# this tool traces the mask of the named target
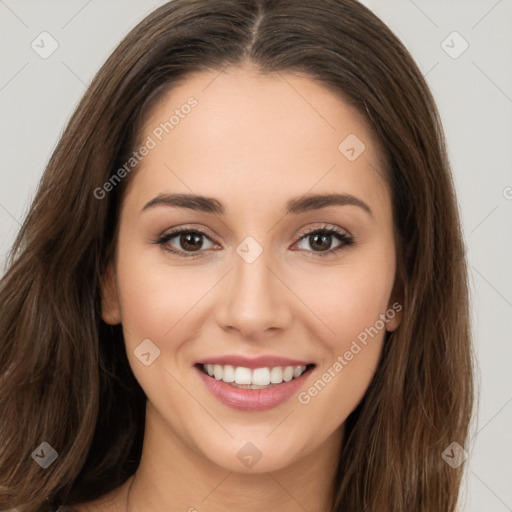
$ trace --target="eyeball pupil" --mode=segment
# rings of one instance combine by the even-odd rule
[[[329,249],[331,240],[331,235],[325,234],[321,234],[317,233],[310,236],[310,243],[312,248],[319,247],[320,251],[321,250]],[[327,245],[321,245],[322,243]]]
[[[183,248],[194,251],[195,250],[199,250],[202,244],[201,236],[197,234],[193,233],[185,233],[187,234],[182,234],[180,238],[180,242]]]

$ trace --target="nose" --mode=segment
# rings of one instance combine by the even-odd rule
[[[217,322],[224,329],[230,331],[237,331],[241,337],[255,341],[273,335],[276,331],[286,329],[290,324],[292,317],[290,292],[266,256],[266,250],[259,257],[250,264],[236,254],[234,261],[234,267],[227,277],[228,281],[223,288],[223,295],[219,301],[219,305],[217,309]]]

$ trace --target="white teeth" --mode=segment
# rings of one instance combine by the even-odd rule
[[[295,378],[299,377],[306,371],[306,366],[294,366],[281,367],[279,366],[270,368],[266,367],[258,368],[252,370],[245,367],[234,367],[231,365],[203,364],[203,368],[210,377],[238,386],[254,386],[254,388],[267,387],[272,384],[279,384],[283,382],[288,382]]]
[[[221,380],[223,376],[223,369],[221,365],[214,365],[214,378],[217,380]]]
[[[238,384],[246,384],[244,385],[252,384],[252,373],[250,369],[243,367],[236,367],[234,376],[235,378],[235,383]]]
[[[287,382],[291,380],[292,380],[294,372],[294,368],[290,366],[287,367],[283,369],[283,380]]]
[[[275,367],[271,369],[270,374],[270,382],[276,384],[280,384],[283,380],[283,371],[281,367]]]
[[[252,375],[252,382],[250,383],[257,385],[266,385],[270,384],[270,372],[268,368],[258,368],[253,370]]]
[[[306,367],[304,366],[299,366],[301,367],[296,367],[293,374],[294,378],[298,378],[304,371]]]
[[[235,382],[235,370],[233,366],[229,365],[224,365],[223,370],[222,380],[227,383]]]

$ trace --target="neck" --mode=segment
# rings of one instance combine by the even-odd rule
[[[223,512],[234,509],[246,512],[259,512],[263,510],[278,510],[282,512],[305,510],[312,512],[324,512],[332,509],[334,490],[334,481],[341,445],[343,427],[339,429],[319,447],[297,459],[287,466],[273,471],[241,473],[218,466],[190,447],[185,446],[160,422],[147,420],[142,458],[136,473],[125,485],[126,511],[147,510],[171,512]]]

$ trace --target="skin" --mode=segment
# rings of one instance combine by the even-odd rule
[[[386,329],[382,329],[308,404],[301,404],[295,396],[272,410],[242,413],[223,404],[210,394],[192,367],[201,358],[232,354],[254,356],[270,354],[315,362],[316,366],[301,391],[306,390],[350,348],[352,342],[396,302],[396,255],[390,189],[384,180],[378,147],[364,118],[323,85],[305,76],[289,73],[263,75],[249,65],[226,70],[197,73],[173,90],[156,106],[145,124],[142,141],[192,95],[199,103],[143,160],[132,177],[122,203],[116,259],[106,272],[103,284],[103,319],[110,324],[122,323],[130,366],[148,397],[144,446],[139,470],[123,486],[103,498],[78,506],[78,510],[226,511],[235,510],[326,511],[333,503],[333,478],[342,443],[345,420],[363,398],[378,364]],[[178,257],[153,242],[175,226],[203,230],[202,256],[197,259]],[[145,204],[161,193],[193,193],[215,198],[224,205],[225,213],[221,215],[162,205],[141,212]],[[334,205],[298,214],[283,214],[288,200],[312,193],[352,194],[368,205],[372,214],[355,205]],[[341,244],[335,237],[325,243],[326,250],[314,249],[304,231],[325,226],[338,228],[355,242],[325,256],[318,256]],[[261,245],[263,253],[250,265],[236,253],[236,247],[249,235]],[[133,352],[143,339],[149,339],[162,351],[150,366],[142,365]],[[367,147],[352,163],[337,148],[349,134],[355,134]],[[236,454],[250,440],[263,455],[252,468],[245,467]],[[398,314],[385,325],[388,331],[396,330],[402,317]],[[167,245],[185,252],[178,235]]]

